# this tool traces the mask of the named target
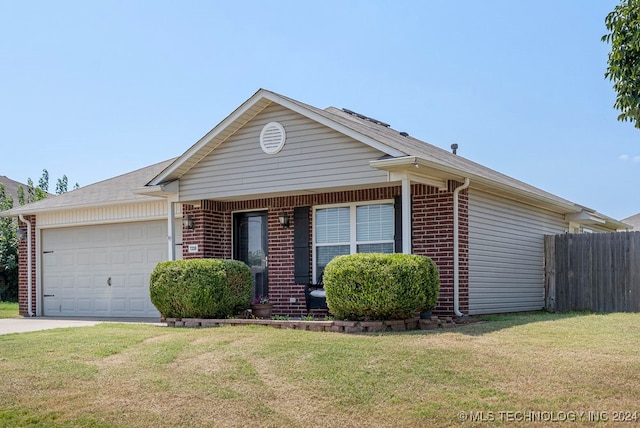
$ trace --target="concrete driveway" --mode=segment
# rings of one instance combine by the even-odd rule
[[[162,325],[167,325],[162,323],[156,318],[151,319],[147,318],[62,318],[40,317],[33,317],[31,318],[16,318],[0,319],[0,335],[44,330],[60,328],[92,326],[100,323],[109,322],[117,322],[142,323]]]

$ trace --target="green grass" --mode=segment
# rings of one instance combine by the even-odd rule
[[[481,417],[492,417],[498,422],[518,412],[585,412],[581,421],[586,424],[589,410],[602,412],[610,418],[619,411],[640,412],[640,314],[605,314],[536,314],[493,316],[482,322],[446,330],[373,335],[350,335],[275,329],[261,326],[208,328],[202,329],[170,328],[138,324],[101,324],[96,326],[0,336],[0,426],[60,427],[249,426],[271,427],[460,426],[459,412],[484,412]]]
[[[0,318],[13,318],[18,317],[19,313],[18,304],[17,302],[4,302],[0,301]]]

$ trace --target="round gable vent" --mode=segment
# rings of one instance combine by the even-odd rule
[[[275,154],[282,150],[286,139],[286,134],[283,126],[277,122],[268,122],[263,128],[260,134],[260,144],[263,151],[268,154]]]

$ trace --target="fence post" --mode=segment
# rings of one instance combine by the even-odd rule
[[[551,235],[544,235],[544,253],[545,275],[545,307],[547,311],[555,312],[556,308],[556,276],[555,259],[556,255],[555,248],[555,236]]]

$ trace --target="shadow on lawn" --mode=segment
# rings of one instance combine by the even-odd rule
[[[544,311],[538,311],[536,312],[514,313],[505,314],[485,315],[475,317],[476,322],[472,322],[468,324],[460,326],[452,330],[462,334],[474,336],[478,336],[522,325],[536,323],[554,321],[565,319],[592,315],[592,313],[586,311],[558,313],[551,313]]]
[[[553,321],[590,315],[594,314],[586,311],[582,312],[550,313],[545,311],[537,311],[535,312],[511,313],[506,314],[482,315],[470,317],[467,324],[459,324],[454,327],[431,330],[418,330],[403,332],[406,334],[440,334],[455,333],[472,336],[478,336],[522,325],[536,323]],[[389,334],[399,334],[397,333],[386,333]]]

